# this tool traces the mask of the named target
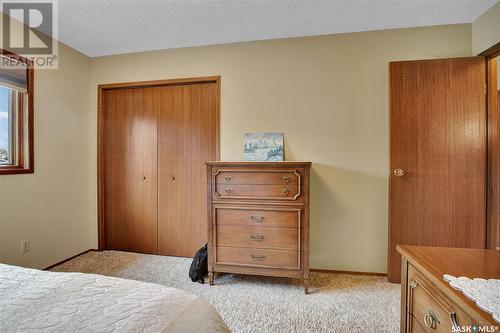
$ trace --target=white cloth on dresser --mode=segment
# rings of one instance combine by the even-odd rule
[[[468,298],[476,302],[476,305],[484,311],[491,314],[496,321],[500,323],[500,279],[486,279],[476,278],[472,279],[465,277],[457,277],[445,274],[442,278],[450,284],[450,286],[462,292]]]

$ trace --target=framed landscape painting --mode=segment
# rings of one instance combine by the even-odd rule
[[[263,133],[245,133],[244,150],[244,161],[284,161],[284,133],[273,133],[265,132]]]

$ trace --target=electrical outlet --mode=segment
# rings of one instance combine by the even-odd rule
[[[20,242],[20,250],[21,254],[24,254],[30,252],[30,241],[28,240],[24,240]]]

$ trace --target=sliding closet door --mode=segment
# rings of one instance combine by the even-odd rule
[[[484,248],[486,244],[486,209],[487,149],[486,69],[484,57],[396,62],[390,64],[390,141],[391,165],[390,182],[388,280],[394,282],[400,281],[401,261],[396,251],[396,244],[475,248]]]
[[[158,128],[158,243],[158,254],[192,257],[196,251],[207,242],[207,232],[206,221],[207,217],[206,192],[206,169],[204,162],[217,159],[218,107],[217,103],[218,85],[214,82],[206,83],[160,87],[160,106]]]
[[[104,151],[104,213],[105,243],[107,249],[112,249],[148,253],[157,253],[157,121],[159,102],[159,88],[128,88],[107,90],[103,91],[104,121],[103,147]]]

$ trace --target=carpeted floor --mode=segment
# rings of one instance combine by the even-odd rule
[[[93,273],[162,284],[171,287],[182,289],[205,298],[216,308],[233,332],[262,332],[266,333],[293,332],[399,332],[400,285],[388,283],[385,277],[362,276],[338,274],[311,273],[312,294],[304,295],[301,281],[290,279],[235,275],[223,275],[216,278],[214,286],[191,282],[187,275],[191,259],[140,254],[112,251],[87,253],[52,269],[54,271],[67,271]]]

